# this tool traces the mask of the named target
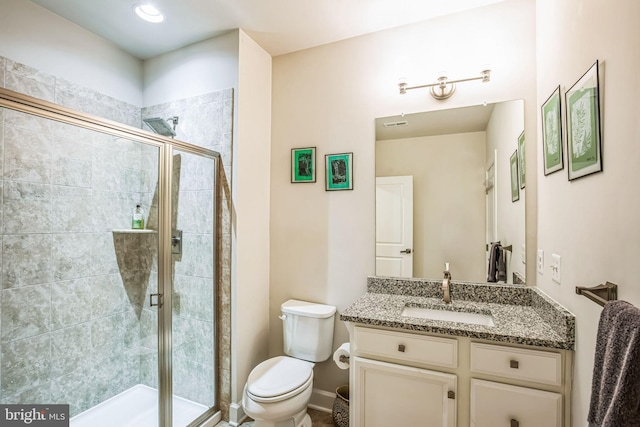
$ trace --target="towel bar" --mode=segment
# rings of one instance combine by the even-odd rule
[[[496,241],[498,242],[492,242],[491,244],[497,243],[502,249],[507,251],[512,252],[512,245],[504,246],[502,246],[500,241]],[[488,244],[485,245],[487,252],[489,249],[490,245]]]
[[[576,294],[582,295],[597,303],[602,306],[603,306],[609,301],[617,300],[617,285],[609,282],[607,282],[603,285],[599,285],[591,288],[576,286]]]

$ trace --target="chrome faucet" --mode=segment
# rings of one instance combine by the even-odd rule
[[[449,263],[445,263],[444,278],[442,283],[443,295],[443,302],[445,303],[449,303],[451,302],[450,293],[450,286],[451,274],[449,270]]]

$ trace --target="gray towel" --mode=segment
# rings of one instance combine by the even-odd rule
[[[506,260],[506,251],[500,247],[496,270],[496,279],[499,283],[501,281],[505,282],[507,281]]]
[[[500,255],[500,242],[496,242],[491,244],[490,252],[489,254],[488,273],[487,282],[492,283],[496,282],[496,275],[497,271],[498,259]]]
[[[592,384],[592,388],[588,420],[590,426],[605,427],[635,427],[640,426],[640,309],[624,301],[614,301],[606,303],[601,314],[598,328]]]

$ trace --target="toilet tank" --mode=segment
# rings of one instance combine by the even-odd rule
[[[292,357],[313,362],[326,361],[332,353],[334,322],[336,308],[332,306],[297,300],[288,300],[281,305],[284,341],[284,353]]]

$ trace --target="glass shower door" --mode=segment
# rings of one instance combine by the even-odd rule
[[[171,220],[172,236],[171,242],[172,282],[171,298],[172,302],[172,355],[173,427],[184,427],[216,405],[215,291],[216,277],[215,255],[216,249],[216,158],[183,150],[174,150],[172,156],[172,181],[171,188],[172,210]]]
[[[0,108],[0,145],[4,152],[0,173],[0,211],[3,215],[0,231],[1,262],[0,313],[0,402],[6,404],[69,404],[72,427],[158,426],[158,325],[156,309],[148,306],[150,295],[158,293],[158,261],[157,211],[160,146],[109,134],[6,108]],[[132,213],[138,203],[145,212],[145,229],[132,231]]]
[[[217,175],[218,154],[189,144],[146,135],[139,131],[48,104],[0,88],[0,283],[0,404],[69,404],[72,427],[182,427],[205,419],[217,409],[216,285]],[[143,210],[144,228],[134,229],[132,221],[137,204]]]

